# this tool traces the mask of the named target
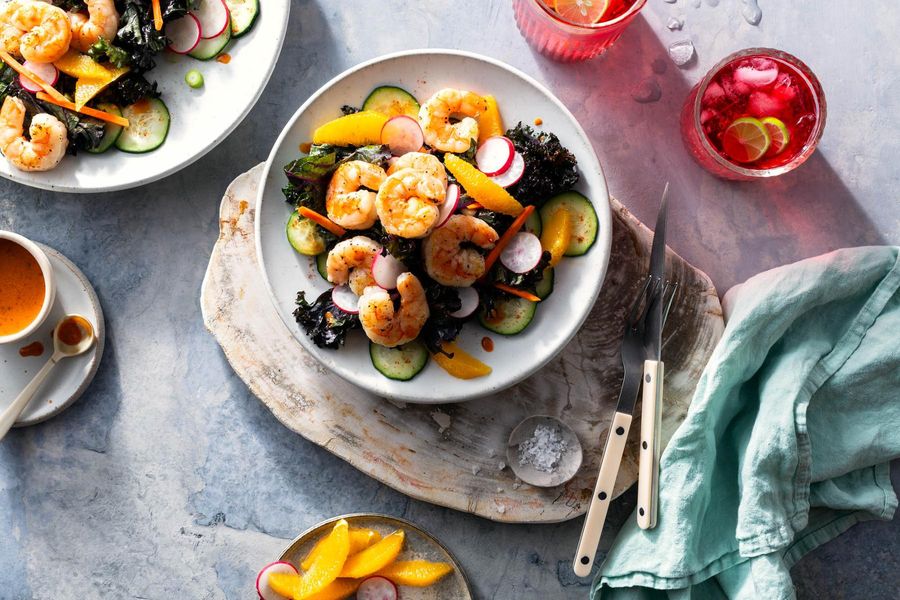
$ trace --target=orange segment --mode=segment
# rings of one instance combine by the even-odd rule
[[[306,598],[305,600],[343,600],[353,595],[357,590],[362,580],[354,579],[342,579],[338,578],[320,591]]]
[[[350,578],[361,578],[372,574],[393,562],[401,551],[406,534],[401,530],[397,530],[368,548],[348,558],[345,563],[339,577]]]
[[[362,111],[357,113],[347,115],[328,122],[316,129],[313,135],[313,144],[320,144],[326,143],[344,146],[350,145],[357,146],[381,143],[381,131],[384,123],[388,120],[388,116],[372,111]]]
[[[543,230],[540,237],[542,248],[551,253],[550,265],[555,266],[565,253],[570,243],[572,235],[572,220],[568,211],[562,208],[554,212],[548,221],[543,224]]]
[[[472,165],[455,155],[447,153],[444,159],[445,166],[465,189],[467,193],[486,209],[514,216],[520,215],[524,207],[504,189]]]
[[[488,375],[492,372],[491,367],[477,359],[463,350],[454,342],[443,342],[441,346],[443,350],[452,355],[452,358],[440,352],[431,354],[436,363],[453,376],[462,379],[471,379]]]
[[[422,560],[413,560],[411,561],[397,561],[381,570],[376,574],[390,580],[397,585],[416,587],[426,587],[432,585],[454,570],[449,563],[434,563]]]
[[[556,0],[553,8],[561,17],[574,23],[587,25],[599,22],[608,9],[610,2],[609,0]]]
[[[488,138],[494,136],[502,136],[504,132],[502,120],[496,100],[492,95],[482,96],[486,102],[487,106],[486,110],[479,114],[477,119],[479,130],[479,144]]]
[[[362,528],[349,528],[348,532],[349,544],[349,555],[353,555],[367,548],[382,538],[381,534],[374,530]],[[305,571],[309,569],[318,554],[320,553],[324,543],[327,538],[323,538],[318,542],[300,564],[301,568]]]
[[[300,581],[300,575],[293,573],[283,573],[275,572],[269,574],[268,578],[269,586],[278,594],[287,598],[295,598],[294,592],[299,587]]]
[[[348,524],[346,520],[342,519],[337,522],[332,530],[322,542],[319,553],[313,560],[309,568],[300,578],[292,593],[293,600],[304,600],[321,591],[334,581],[341,573],[349,553],[349,541]]]

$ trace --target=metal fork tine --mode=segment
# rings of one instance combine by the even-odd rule
[[[665,324],[670,310],[673,304],[679,285],[678,281],[667,281],[663,293],[665,304],[663,311],[663,324]]]
[[[645,280],[641,290],[631,305],[627,319],[626,328],[633,326],[638,321],[638,313],[643,303],[644,298],[647,297],[648,288],[649,288],[652,282],[652,278],[648,276]]]

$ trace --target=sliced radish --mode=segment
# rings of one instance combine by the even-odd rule
[[[375,257],[372,266],[372,275],[377,285],[388,290],[397,288],[397,280],[400,275],[408,270],[404,263],[400,261],[388,253],[389,254],[380,254]]]
[[[359,298],[350,288],[348,285],[335,286],[332,290],[332,300],[336,307],[350,314],[356,314],[359,312],[358,307]]]
[[[520,231],[514,235],[510,241],[500,254],[499,260],[506,268],[515,273],[525,273],[535,268],[540,261],[543,251],[540,239],[532,233]]]
[[[210,39],[216,37],[222,33],[229,24],[229,12],[224,0],[200,0],[199,6],[195,10],[191,10],[189,14],[191,14],[197,18],[201,29],[201,37],[204,39]]]
[[[165,26],[165,34],[169,41],[169,50],[179,54],[187,54],[196,48],[201,39],[201,27],[200,23],[196,17],[190,13],[178,19],[168,22]]]
[[[381,131],[381,142],[389,147],[393,155],[398,156],[420,150],[424,143],[424,135],[420,125],[415,119],[405,115],[391,117],[384,125]]]
[[[259,573],[256,580],[256,587],[259,597],[263,600],[290,600],[272,590],[269,584],[268,578],[271,573],[286,573],[298,574],[298,570],[290,563],[280,561],[271,563],[262,569]]]
[[[511,167],[516,152],[513,142],[504,136],[494,136],[487,139],[477,150],[475,156],[475,160],[478,167],[482,172],[489,176],[495,176],[500,175]]]
[[[470,315],[479,307],[480,301],[478,291],[472,287],[462,287],[456,289],[461,302],[461,308],[451,313],[450,316],[456,318],[464,318]]]
[[[512,186],[519,181],[524,173],[525,167],[524,159],[520,153],[516,152],[513,159],[512,163],[508,169],[500,175],[491,177],[492,180],[499,185],[504,188]]]
[[[399,596],[399,591],[395,584],[386,578],[379,576],[375,576],[364,580],[360,585],[355,596],[357,600],[398,600]]]
[[[23,66],[52,86],[56,84],[58,77],[58,69],[51,63],[39,63],[26,60],[23,64]],[[21,86],[29,92],[36,93],[44,90],[37,83],[28,78],[20,74],[19,79]]]
[[[440,208],[436,228],[443,226],[456,211],[458,207],[461,195],[459,186],[456,184],[450,184],[447,188],[445,199]]]

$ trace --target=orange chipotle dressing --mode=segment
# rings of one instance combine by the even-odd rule
[[[149,111],[151,107],[149,100],[146,98],[142,98],[144,99],[139,100],[132,105],[132,111],[136,114],[143,114]]]
[[[39,265],[34,257],[25,248],[10,240],[0,238],[0,335],[8,335],[16,333],[24,329],[35,320],[42,307],[45,294],[45,281]]]
[[[231,58],[230,54],[225,53],[220,55],[216,58],[217,62],[224,64],[228,64],[230,62]]]
[[[20,356],[24,357],[37,356],[41,356],[44,351],[44,347],[42,343],[38,341],[36,341],[19,349]]]
[[[487,352],[492,352],[494,348],[493,340],[490,337],[484,336],[481,341],[482,348]]]
[[[539,117],[538,117],[533,120],[535,126],[541,126],[543,123],[543,119]]]
[[[90,324],[86,323],[84,319],[78,316],[69,316],[58,327],[58,334],[59,340],[65,344],[72,346],[79,344],[85,336],[85,331],[90,330]]]

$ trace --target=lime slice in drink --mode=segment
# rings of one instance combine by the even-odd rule
[[[765,125],[758,119],[750,117],[743,117],[737,119],[728,126],[723,135],[722,144],[724,152],[732,159],[737,162],[744,163],[754,162],[764,156],[771,144],[771,138]]]
[[[760,120],[768,131],[771,141],[771,145],[768,152],[771,157],[779,154],[786,148],[790,141],[790,133],[784,122],[775,117],[767,117]]]

